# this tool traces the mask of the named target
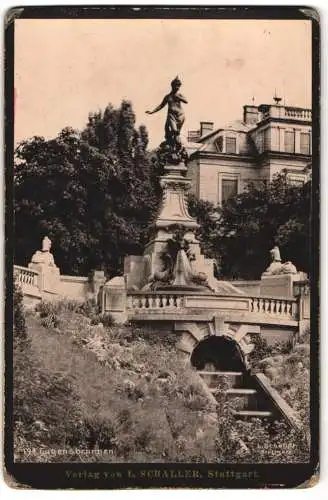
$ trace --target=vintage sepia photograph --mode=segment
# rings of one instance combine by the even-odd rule
[[[169,16],[161,11],[126,8],[97,12],[34,8],[13,9],[7,15],[7,59],[12,66],[7,76],[7,131],[13,137],[7,185],[13,215],[6,225],[13,259],[8,261],[7,308],[9,383],[12,405],[6,412],[12,439],[7,442],[8,461],[17,467],[65,464],[60,480],[74,488],[89,480],[88,488],[153,484],[210,487],[265,484],[286,485],[313,480],[317,448],[317,357],[318,335],[315,299],[317,293],[316,240],[318,177],[318,95],[313,76],[318,69],[318,55],[314,51],[315,32],[318,40],[318,21],[311,9],[279,8],[280,17],[263,7],[258,15],[241,11],[187,13],[171,8]]]

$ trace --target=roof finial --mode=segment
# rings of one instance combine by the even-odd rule
[[[276,87],[275,89],[275,94],[273,98],[273,101],[274,99],[276,105],[280,105],[279,104],[282,99],[282,98],[277,96]]]

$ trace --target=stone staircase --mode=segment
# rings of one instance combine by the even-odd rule
[[[245,420],[253,418],[258,418],[265,421],[271,422],[281,418],[281,417],[266,396],[263,390],[256,383],[253,377],[247,373],[227,371],[228,372],[216,371],[197,371],[216,400],[221,397],[223,391],[227,397],[232,403],[235,418]]]

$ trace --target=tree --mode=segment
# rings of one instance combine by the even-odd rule
[[[148,136],[145,127],[135,128],[135,116],[130,102],[124,100],[118,110],[108,105],[104,112],[90,113],[87,125],[81,133],[69,128],[64,129],[53,139],[47,141],[41,137],[35,137],[19,144],[16,151],[14,183],[15,187],[14,199],[16,240],[15,259],[17,263],[26,264],[40,244],[42,237],[47,234],[53,241],[53,249],[56,262],[64,274],[85,274],[96,268],[104,268],[110,276],[122,271],[124,255],[142,252],[146,236],[146,230],[158,204],[158,178],[152,168],[147,150]]]
[[[289,183],[285,173],[281,173],[272,182],[251,184],[240,194],[227,200],[221,207],[215,207],[207,202],[192,199],[190,203],[191,212],[204,224],[200,234],[202,248],[207,256],[216,258],[220,264],[220,277],[231,279],[259,279],[262,273],[269,266],[269,250],[276,244],[280,246],[283,261],[291,260],[298,269],[309,272],[310,268],[310,226],[311,182],[307,183],[303,186],[296,186]]]

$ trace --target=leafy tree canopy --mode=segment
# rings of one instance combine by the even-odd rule
[[[15,262],[22,264],[29,262],[33,253],[39,248],[44,234],[52,239],[55,259],[62,273],[84,275],[93,269],[105,269],[109,275],[122,271],[124,255],[141,253],[145,240],[146,230],[157,207],[159,186],[156,171],[151,164],[147,151],[148,135],[145,126],[135,127],[135,116],[130,102],[124,100],[118,110],[109,104],[104,111],[90,114],[87,125],[81,133],[66,127],[54,139],[46,140],[42,137],[34,137],[19,144],[16,150],[14,173],[14,201],[16,242],[15,251]]]
[[[269,250],[275,245],[280,246],[282,261],[292,261],[298,269],[309,272],[310,268],[310,222],[311,194],[311,182],[298,186],[289,183],[285,173],[280,173],[272,182],[251,184],[240,194],[227,200],[222,207],[216,207],[210,203],[191,197],[189,201],[190,210],[202,225],[200,236],[204,252],[207,256],[216,258],[219,264],[219,272],[221,277],[232,279],[259,279],[262,273],[269,265]]]

